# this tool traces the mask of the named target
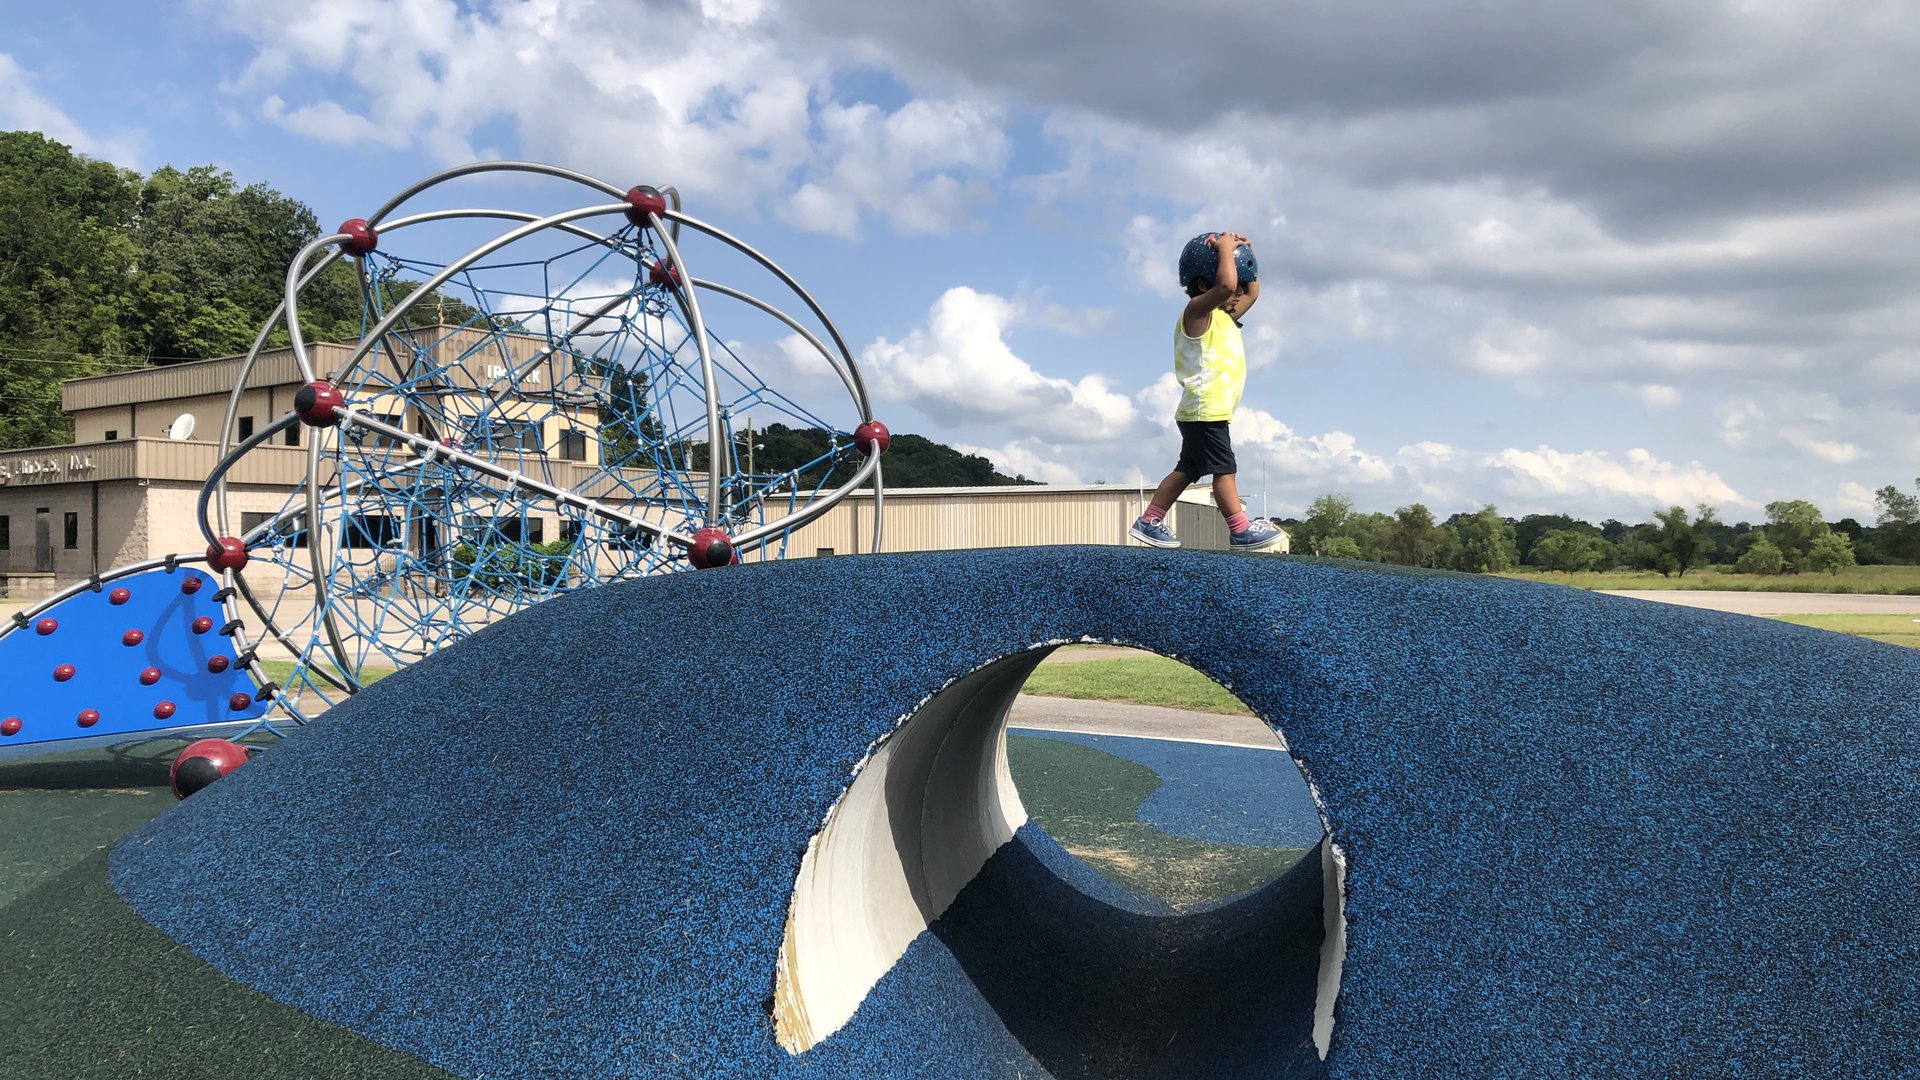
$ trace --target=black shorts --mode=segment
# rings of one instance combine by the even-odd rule
[[[1182,437],[1182,447],[1174,470],[1194,480],[1207,475],[1219,476],[1234,475],[1238,470],[1229,434],[1229,421],[1177,421]]]

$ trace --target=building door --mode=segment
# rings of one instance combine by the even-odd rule
[[[54,553],[51,529],[51,508],[37,508],[35,512],[35,572],[50,573],[54,571]]]

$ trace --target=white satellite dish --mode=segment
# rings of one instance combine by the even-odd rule
[[[177,417],[168,428],[167,437],[172,440],[181,441],[191,438],[195,427],[195,416],[189,412]]]

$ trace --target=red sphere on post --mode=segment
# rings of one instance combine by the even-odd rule
[[[207,548],[207,557],[210,565],[219,570],[239,570],[247,564],[249,556],[245,545],[239,538],[228,536],[220,539]]]
[[[190,744],[177,755],[170,772],[170,785],[177,798],[184,799],[246,763],[248,755],[244,748],[230,741],[221,739],[202,739]]]
[[[693,542],[688,552],[689,561],[697,568],[702,569],[731,564],[737,557],[729,536],[724,530],[710,527],[697,530],[693,536]]]
[[[650,214],[664,219],[667,212],[667,200],[659,190],[649,185],[638,185],[628,191],[625,198],[628,208],[625,214],[629,221],[638,226],[651,227]]]
[[[343,222],[336,231],[348,237],[342,244],[342,250],[347,254],[357,257],[363,257],[376,250],[378,241],[377,231],[365,219],[355,218]]]
[[[648,280],[652,285],[670,285],[675,288],[679,288],[681,284],[681,274],[676,264],[665,260],[661,260],[649,264]]]
[[[340,421],[334,410],[345,407],[346,401],[343,393],[332,383],[322,380],[317,380],[304,384],[295,394],[293,404],[301,422],[312,427],[326,427],[337,426]]]
[[[880,453],[885,453],[890,445],[890,431],[881,421],[871,420],[859,425],[854,434],[855,444],[863,456],[871,456],[875,449],[874,443]]]

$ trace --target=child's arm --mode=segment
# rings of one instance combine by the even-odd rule
[[[1246,283],[1246,291],[1233,299],[1229,304],[1229,313],[1237,320],[1243,320],[1250,309],[1258,299],[1260,287],[1258,279]]]
[[[1203,336],[1211,320],[1211,313],[1231,298],[1239,287],[1234,253],[1236,248],[1247,241],[1244,236],[1236,233],[1219,233],[1207,242],[1219,252],[1214,286],[1191,298],[1183,314],[1183,330],[1189,338]]]

